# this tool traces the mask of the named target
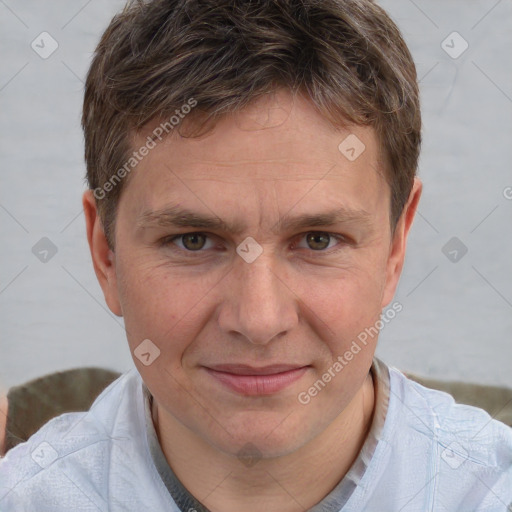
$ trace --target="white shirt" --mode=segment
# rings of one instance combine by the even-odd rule
[[[428,389],[408,379],[400,371],[375,358],[371,369],[376,391],[376,404],[370,432],[357,459],[349,471],[332,492],[309,511],[314,512],[504,512],[512,510],[512,429],[493,419],[482,409],[456,404],[448,393]],[[0,462],[0,512],[143,511],[199,512],[209,510],[183,487],[168,464],[158,443],[150,413],[150,395],[139,374],[133,370],[126,373],[105,389],[87,413],[67,413],[51,420],[26,442],[15,447]]]

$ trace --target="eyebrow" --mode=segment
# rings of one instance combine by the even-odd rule
[[[156,210],[149,210],[144,212],[137,218],[136,227],[141,230],[156,227],[188,227],[213,230],[238,234],[243,233],[247,226],[238,221],[230,223],[214,215],[204,215],[175,205]],[[292,217],[288,214],[283,216],[270,230],[275,234],[279,232],[294,231],[310,227],[331,226],[348,223],[360,223],[366,226],[371,226],[371,215],[366,211],[340,207],[340,208],[312,214],[306,213]]]

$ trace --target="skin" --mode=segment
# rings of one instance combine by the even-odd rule
[[[170,137],[157,145],[133,170],[120,200],[115,233],[115,252],[109,251],[91,190],[83,193],[88,239],[96,274],[111,312],[124,317],[131,354],[147,338],[160,349],[160,355],[147,367],[135,356],[133,360],[154,398],[153,418],[162,449],[171,467],[188,490],[213,511],[297,511],[310,508],[329,493],[350,468],[362,446],[371,423],[374,406],[374,384],[369,372],[378,337],[373,338],[306,406],[298,402],[297,395],[311,387],[367,326],[373,326],[393,297],[404,262],[406,241],[421,193],[421,184],[417,178],[393,237],[389,222],[390,190],[383,176],[375,130],[357,125],[336,131],[322,118],[306,98],[279,91],[272,105],[265,98],[237,115],[222,118],[212,133],[195,140]],[[277,363],[292,363],[309,367],[301,378],[279,392],[264,396],[245,396],[224,387],[203,368],[220,363],[242,363],[259,367]],[[140,218],[145,211],[162,209],[172,204],[241,224],[240,232],[157,225],[143,227]],[[335,224],[280,231],[272,230],[283,217],[341,208],[366,213]],[[337,148],[350,133],[365,143],[366,150],[352,163]],[[236,253],[236,247],[249,236],[256,240],[264,252],[250,264]],[[248,443],[258,449],[258,459],[251,465],[236,455]],[[323,244],[307,239],[310,232],[332,233],[345,238],[331,238]],[[193,232],[207,234],[198,241],[169,238]],[[133,147],[140,147],[148,133],[142,132]]]

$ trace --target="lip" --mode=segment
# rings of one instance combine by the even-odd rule
[[[282,390],[301,378],[310,366],[284,365],[274,365],[257,368],[244,365],[217,365],[213,367],[204,367],[209,374],[219,382],[232,390],[244,395],[252,396],[261,395],[269,395]]]
[[[303,367],[306,365],[294,364],[276,364],[258,368],[243,364],[222,364],[210,366],[208,368],[216,371],[239,375],[270,375],[298,369]]]

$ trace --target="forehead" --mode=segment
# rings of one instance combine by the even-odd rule
[[[308,195],[312,200],[319,193],[328,201],[339,196],[340,190],[345,192],[345,206],[364,210],[364,205],[355,203],[358,195],[363,199],[370,193],[375,194],[387,187],[380,159],[379,142],[373,128],[349,125],[342,129],[336,129],[318,112],[312,102],[301,95],[293,96],[287,90],[263,97],[237,113],[224,116],[218,120],[213,130],[200,137],[181,138],[177,130],[157,144],[138,164],[130,179],[131,183],[126,192],[138,212],[161,208],[167,203],[187,196],[196,204],[229,196],[239,201],[255,197],[260,205],[267,201],[270,192],[287,202],[311,189]],[[135,138],[134,147],[140,147],[159,124],[160,120],[151,123]]]

